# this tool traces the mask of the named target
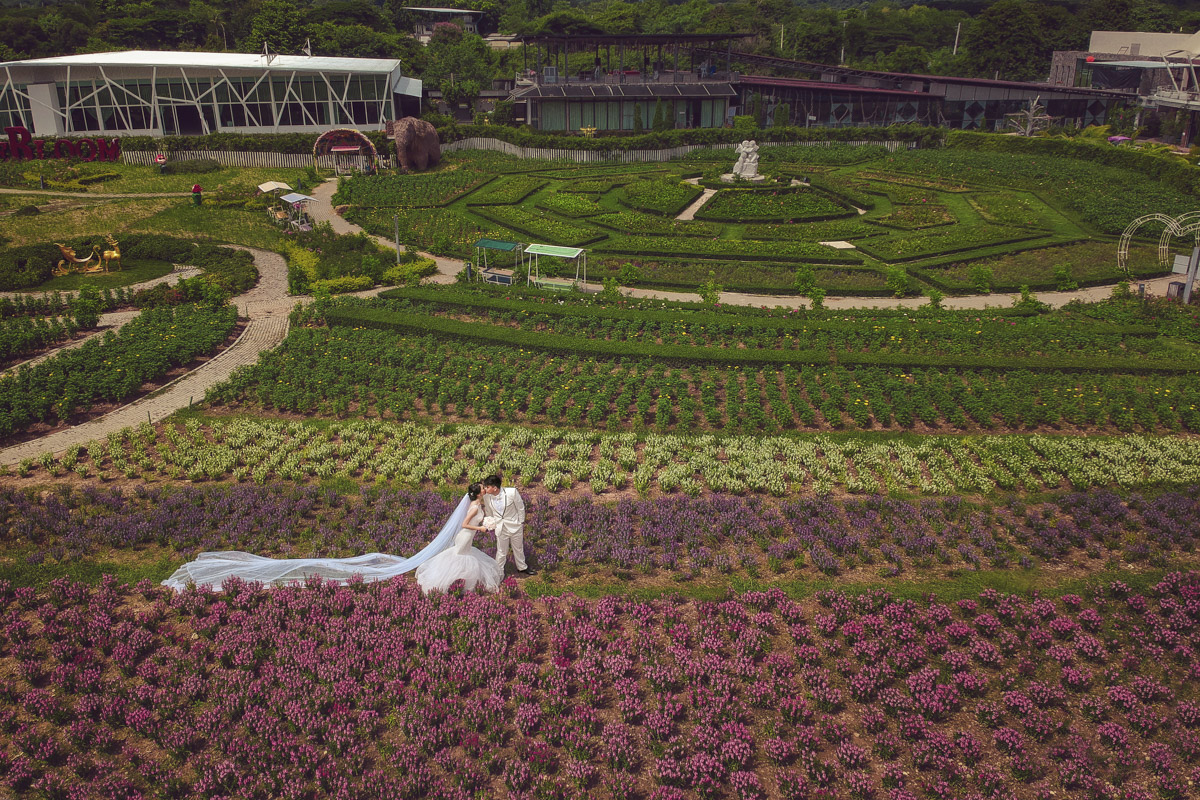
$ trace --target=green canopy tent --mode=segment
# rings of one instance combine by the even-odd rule
[[[522,247],[520,243],[486,239],[479,239],[475,244],[475,254],[474,263],[482,280],[500,285],[512,285],[514,278],[514,271],[494,267],[490,264],[489,251],[509,252],[514,254],[514,263],[519,263],[522,257]],[[469,280],[471,264],[467,263],[468,278]]]
[[[529,282],[541,288],[559,290],[582,289],[587,280],[586,271],[586,253],[585,249],[542,244],[532,244],[525,248],[525,253]],[[574,261],[575,267],[575,277],[573,281],[540,277],[539,260],[541,255]]]

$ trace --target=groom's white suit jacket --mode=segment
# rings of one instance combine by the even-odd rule
[[[521,531],[525,520],[525,507],[521,496],[517,489],[510,487],[503,487],[496,496],[487,496],[488,506],[491,512],[490,516],[495,518],[495,528],[498,537],[503,534],[512,535]]]

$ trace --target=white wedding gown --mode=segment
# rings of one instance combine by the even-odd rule
[[[435,590],[446,592],[456,581],[462,580],[467,591],[478,588],[492,592],[497,591],[503,578],[503,570],[494,559],[472,545],[475,531],[465,527],[455,536],[452,546],[443,550],[416,569],[417,582],[425,593]],[[470,525],[483,516],[479,503],[475,502],[471,505],[463,525]]]
[[[443,552],[452,553],[465,532],[473,535],[465,539],[468,547],[474,533],[463,529],[472,503],[465,495],[435,538],[417,554],[407,558],[383,553],[374,553],[348,558],[275,559],[237,551],[201,553],[194,561],[184,564],[162,584],[181,592],[191,585],[200,586],[207,585],[220,592],[225,581],[231,578],[273,586],[301,583],[310,578],[319,577],[329,583],[346,584],[353,576],[360,576],[365,581],[387,580],[418,568]],[[493,591],[500,582],[496,581],[483,584]],[[493,560],[488,559],[496,571],[500,570]],[[487,555],[470,548],[486,559]],[[484,574],[480,571],[469,574],[480,576]],[[457,576],[466,579],[467,574]]]

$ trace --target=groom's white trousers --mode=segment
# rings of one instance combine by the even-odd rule
[[[523,525],[519,524],[510,526],[502,523],[496,530],[497,547],[496,560],[502,570],[506,564],[509,550],[511,546],[518,570],[526,570],[527,566],[523,545]]]

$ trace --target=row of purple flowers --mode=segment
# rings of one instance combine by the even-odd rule
[[[223,594],[193,589],[178,595],[146,581],[132,588],[107,579],[95,587],[60,579],[42,593],[0,583],[0,782],[17,796],[133,798],[146,796],[311,798],[440,797],[568,798],[599,793],[614,797],[685,798],[1092,798],[1123,800],[1187,797],[1200,774],[1199,641],[1200,575],[1173,573],[1143,594],[1118,583],[1052,600],[983,591],[976,600],[914,602],[878,591],[853,597],[833,590],[799,602],[774,589],[716,601],[528,598],[511,581],[499,595],[451,594],[424,597],[410,579],[340,587],[319,583],[273,590],[234,582]]]

